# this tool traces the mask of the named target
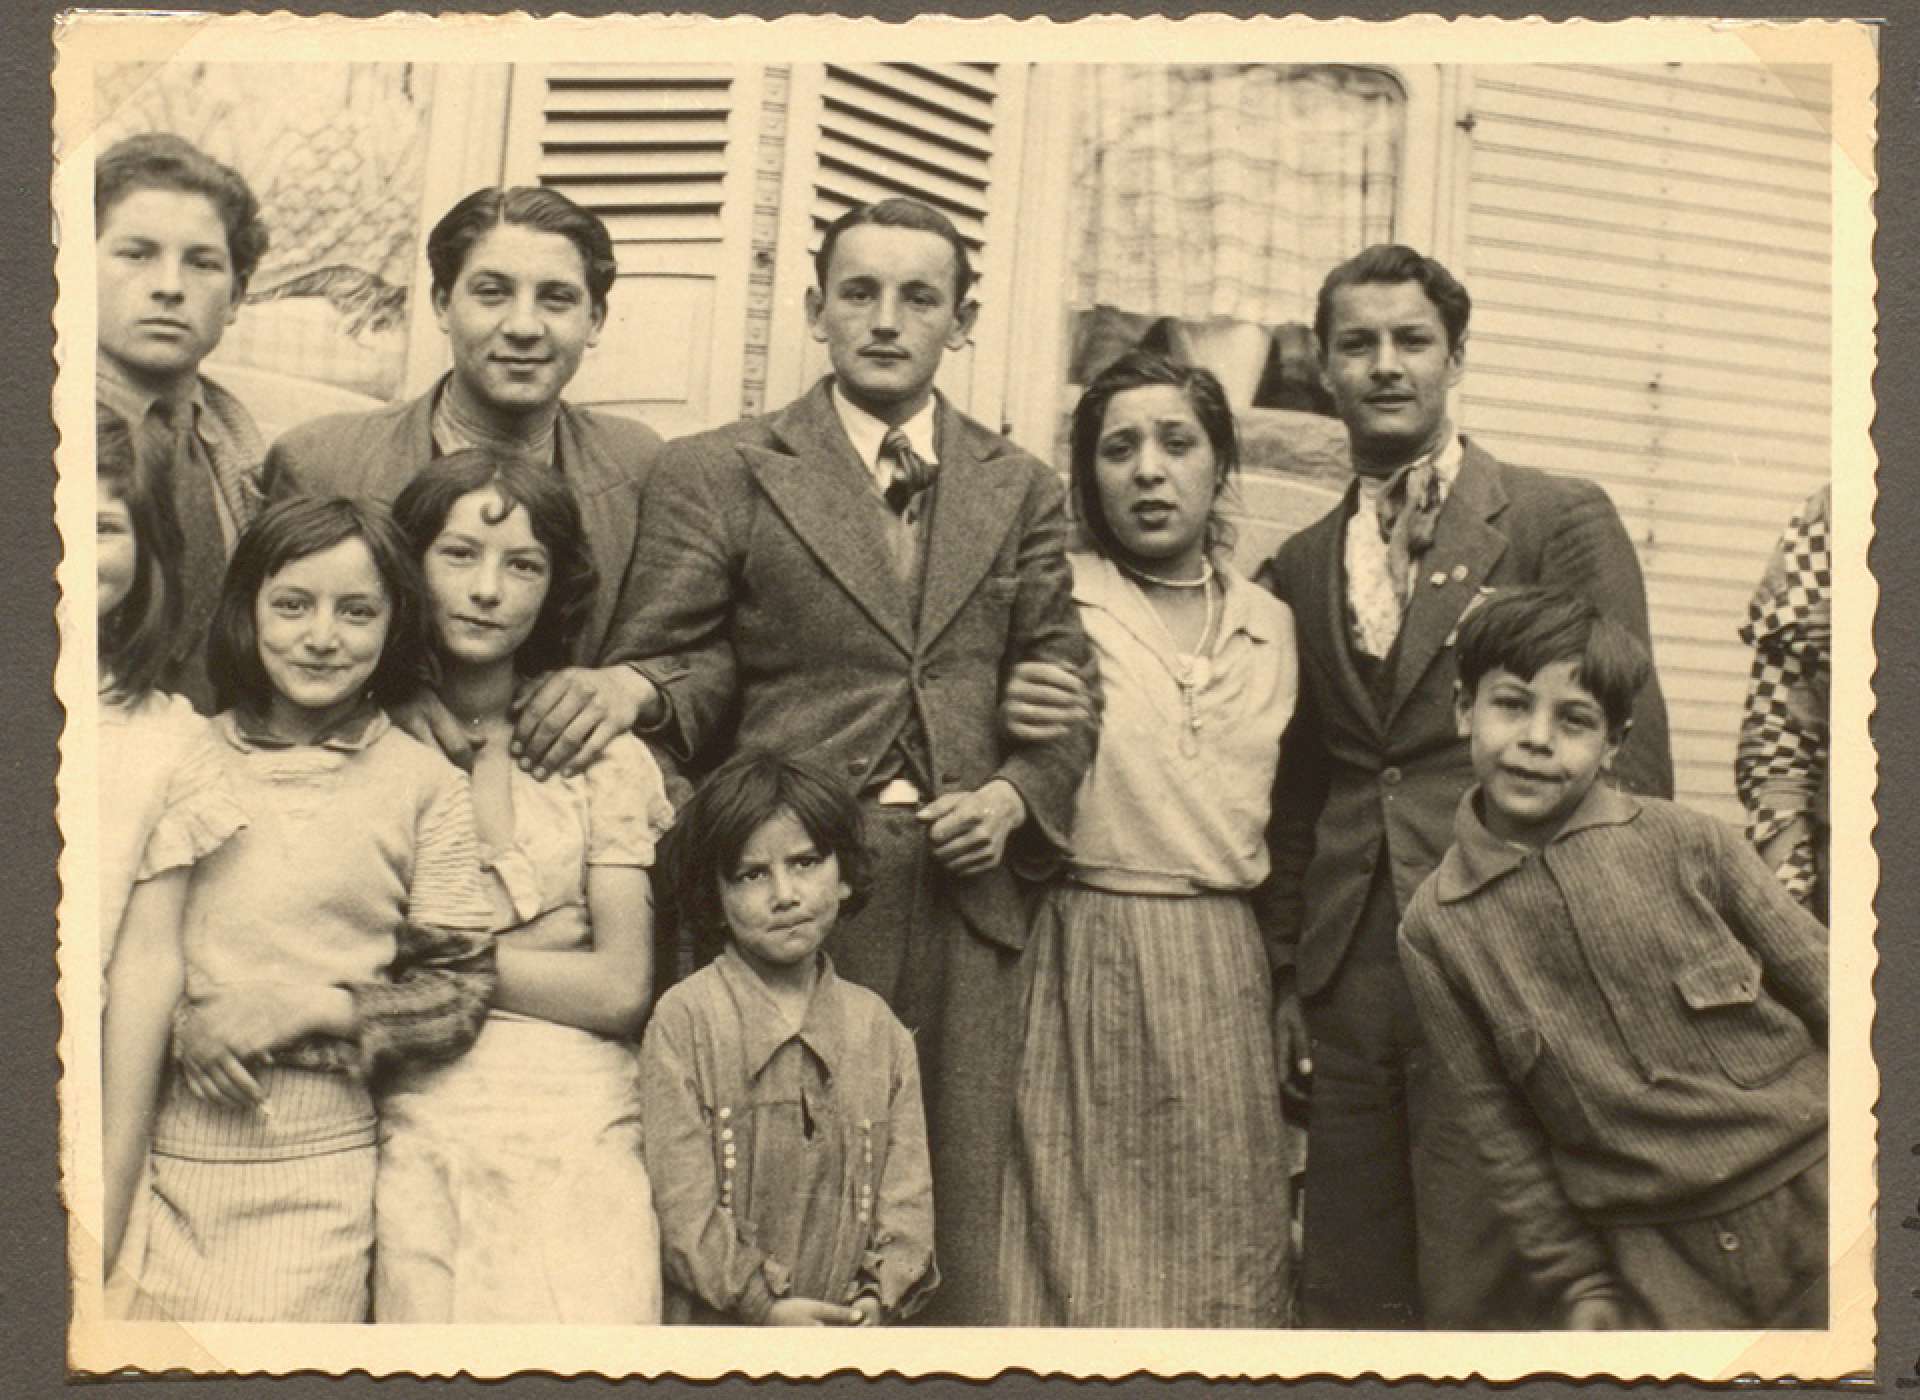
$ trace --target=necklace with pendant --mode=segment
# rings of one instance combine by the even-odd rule
[[[1204,589],[1205,609],[1202,632],[1192,653],[1182,651],[1169,626],[1137,583],[1136,590],[1168,642],[1174,661],[1170,670],[1181,694],[1183,717],[1180,738],[1180,750],[1184,756],[1193,757],[1199,754],[1202,723],[1198,707],[1198,696],[1213,679],[1209,649],[1216,621],[1214,591],[1211,586],[1215,575],[1210,560],[1203,560],[1202,574],[1197,580],[1168,580],[1122,565],[1122,570],[1136,579],[1144,579],[1160,586]]]

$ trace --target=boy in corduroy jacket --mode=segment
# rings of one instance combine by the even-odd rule
[[[1639,642],[1583,598],[1545,588],[1502,590],[1470,614],[1459,629],[1457,716],[1478,780],[1457,809],[1454,844],[1411,902],[1400,932],[1401,959],[1434,1051],[1462,1081],[1471,1128],[1529,1268],[1561,1301],[1563,1324],[1578,1328],[1825,1327],[1827,1306],[1827,950],[1825,929],[1784,893],[1736,831],[1670,802],[1626,795],[1604,781],[1651,663]]]

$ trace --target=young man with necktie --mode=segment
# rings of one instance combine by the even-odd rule
[[[892,199],[850,210],[825,231],[806,305],[812,335],[827,346],[833,370],[799,400],[769,415],[669,444],[659,457],[644,505],[638,551],[648,594],[611,649],[659,682],[640,723],[680,757],[704,767],[736,748],[770,748],[824,764],[861,797],[876,871],[868,905],[838,925],[826,948],[839,974],[878,991],[916,1036],[927,1100],[941,1285],[923,1321],[991,1324],[1001,1317],[995,1268],[1001,1170],[1009,1134],[1027,910],[1011,866],[1047,862],[1064,846],[1074,793],[1091,752],[1092,726],[1055,741],[1021,744],[1002,735],[996,715],[1001,677],[1023,659],[1081,666],[1088,646],[1071,607],[1061,484],[1046,465],[960,413],[932,387],[944,353],[964,348],[977,312],[967,245],[946,217],[914,200]]]
[[[204,659],[206,631],[232,546],[260,506],[259,475],[265,449],[251,416],[236,398],[199,372],[238,312],[249,280],[269,243],[257,202],[242,176],[178,136],[155,132],[128,137],[108,149],[95,164],[98,371],[96,397],[126,421],[140,441],[143,461],[167,478],[182,531],[184,610],[174,659],[160,688],[187,695],[204,712],[213,699]]]

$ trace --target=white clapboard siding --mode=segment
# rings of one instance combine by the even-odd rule
[[[613,237],[619,268],[604,332],[569,389],[568,399],[639,417],[667,436],[702,429],[737,414],[744,319],[745,220],[739,208],[750,174],[759,89],[757,71],[732,67],[661,64],[516,66],[509,109],[506,179],[554,188],[602,217]]]
[[[919,199],[950,217],[966,243],[987,312],[967,349],[945,354],[937,383],[949,398],[997,427],[1003,387],[999,362],[1006,354],[1005,266],[1011,239],[995,227],[996,217],[1008,221],[1016,194],[1023,76],[1018,69],[983,63],[917,63],[827,64],[810,77],[814,98],[804,110],[817,114],[808,130],[789,134],[789,159],[810,159],[812,175],[805,187],[805,246],[809,261],[831,222],[853,207],[897,196]],[[799,365],[798,388],[827,370],[826,349],[809,337],[780,335],[793,322],[789,316],[776,327],[776,351],[791,338]]]
[[[1736,634],[1771,545],[1798,505],[1831,471],[1829,86],[1823,69],[1669,63],[1638,66],[1490,66],[1473,69],[1464,277],[1475,299],[1468,371],[1460,396],[1462,427],[1505,458],[1596,480],[1611,494],[1640,553],[1649,589],[1657,659],[1670,708],[1680,798],[1737,821],[1731,766],[1750,656]]]

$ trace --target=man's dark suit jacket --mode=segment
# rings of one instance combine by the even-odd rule
[[[590,616],[575,649],[576,663],[591,666],[599,661],[618,620],[634,609],[647,582],[637,569],[635,549],[642,489],[660,445],[660,438],[643,423],[561,403],[556,429],[558,464],[580,507],[599,582]],[[389,504],[435,455],[430,426],[440,384],[421,397],[371,412],[328,416],[297,426],[281,436],[267,453],[264,487],[272,500],[300,493],[366,495]]]
[[[924,581],[917,613],[884,545],[884,503],[840,425],[825,381],[779,412],[667,444],[650,481],[636,563],[644,595],[609,649],[612,658],[642,661],[670,698],[671,727],[661,738],[685,762],[707,762],[749,745],[813,759],[860,791],[911,723],[922,727],[938,792],[969,791],[1002,776],[1022,794],[1030,816],[1020,839],[1064,849],[1077,787],[1091,752],[1089,736],[1032,745],[1004,739],[996,716],[1002,682],[1015,662],[1038,659],[1079,666],[1088,646],[1072,607],[1061,488],[1051,468],[940,402],[936,430],[939,478],[924,546]],[[1005,862],[990,874],[951,881],[962,916],[977,934],[1012,949],[1025,946],[1026,919]]]
[[[1283,744],[1273,823],[1274,874],[1263,900],[1277,967],[1292,964],[1297,991],[1308,997],[1331,981],[1357,929],[1384,841],[1398,909],[1404,909],[1451,842],[1454,809],[1473,780],[1468,745],[1455,731],[1453,636],[1465,610],[1485,590],[1532,584],[1559,586],[1584,595],[1646,643],[1650,629],[1643,580],[1634,548],[1607,494],[1595,483],[1507,465],[1468,442],[1463,462],[1441,512],[1430,551],[1417,563],[1414,592],[1397,642],[1390,695],[1380,705],[1354,663],[1347,623],[1344,533],[1358,483],[1332,512],[1285,542],[1264,572],[1275,592],[1293,610],[1301,654],[1300,704]],[[1673,776],[1665,705],[1656,676],[1638,697],[1632,731],[1615,764],[1618,785],[1637,793],[1671,797]]]

